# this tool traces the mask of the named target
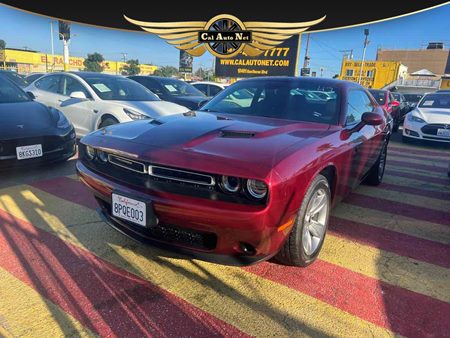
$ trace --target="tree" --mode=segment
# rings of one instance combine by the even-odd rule
[[[6,42],[4,40],[0,39],[0,50],[2,50],[6,49]]]
[[[129,60],[128,60],[126,65],[122,68],[122,75],[136,75],[140,73],[139,59],[131,59]]]
[[[158,76],[169,77],[178,76],[179,74],[178,70],[176,67],[170,66],[162,66],[164,67],[159,67],[156,71],[155,69],[154,75]]]
[[[211,69],[205,69],[201,67],[197,69],[194,74],[195,76],[200,78],[204,80],[212,80],[214,76],[214,71]]]
[[[104,61],[103,55],[96,52],[92,54],[88,54],[87,58],[85,59],[83,63],[85,67],[83,71],[96,72],[101,72],[104,70],[104,66],[102,64]]]

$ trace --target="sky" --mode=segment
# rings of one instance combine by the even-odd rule
[[[443,42],[450,48],[450,3],[437,8],[404,17],[368,25],[322,32],[311,33],[309,52],[311,60],[310,64],[311,70],[320,73],[320,68],[324,68],[323,77],[331,77],[340,72],[343,53],[340,50],[354,49],[354,59],[360,59],[362,55],[364,36],[363,32],[366,27],[370,30],[369,43],[366,54],[366,60],[375,60],[377,48],[408,49],[417,49],[426,47],[427,43],[431,41],[438,41]],[[172,65],[178,67],[179,51],[156,36],[143,32],[132,32],[94,27],[73,23],[71,29],[72,35],[70,50],[70,55],[86,57],[87,53],[99,52],[108,60],[116,61],[122,59],[122,53],[126,53],[128,59],[139,59],[140,63],[150,63],[160,66]],[[0,4],[0,38],[6,41],[8,48],[27,48],[51,54],[50,24],[52,20],[42,16],[26,13]],[[209,53],[205,53],[202,57],[194,58],[194,69],[201,67],[206,68],[212,67],[213,58]],[[303,65],[306,43],[306,35],[303,35],[300,51],[299,65]],[[62,54],[62,42],[54,35],[55,54]],[[57,22],[53,21],[54,33],[58,29]]]

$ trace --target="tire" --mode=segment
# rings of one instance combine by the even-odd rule
[[[328,181],[323,175],[318,175],[313,181],[307,191],[304,198],[297,215],[294,226],[288,238],[275,258],[280,263],[287,265],[306,267],[315,261],[321,250],[327,231],[331,206],[331,194]],[[322,223],[323,225],[320,229],[320,236],[314,236],[310,231],[311,227],[308,226],[307,218],[309,218],[308,211],[311,211],[315,199],[322,195],[325,203],[318,213],[313,215],[312,218],[317,217],[316,223]],[[310,240],[309,253],[306,249],[309,235]]]
[[[364,181],[364,183],[368,184],[369,185],[376,186],[382,183],[383,175],[384,177],[385,168],[387,153],[387,143],[386,141],[383,145],[382,149],[378,158],[376,162],[372,167],[369,172],[368,175]]]
[[[108,117],[103,120],[102,121],[99,126],[99,129],[112,125],[120,123],[114,118],[112,117]]]

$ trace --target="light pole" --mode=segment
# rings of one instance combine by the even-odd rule
[[[365,40],[364,41],[363,53],[360,70],[359,75],[358,83],[361,84],[362,75],[365,58],[366,50],[367,46],[369,43],[368,37],[369,35],[369,29],[364,29]]]
[[[53,26],[53,22],[55,21],[50,21],[50,30],[51,48],[52,59],[51,62],[51,70],[53,73],[54,65],[54,43]]]

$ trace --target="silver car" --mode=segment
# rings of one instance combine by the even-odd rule
[[[67,72],[48,74],[38,79],[24,89],[34,95],[36,100],[46,105],[60,110],[74,126],[78,137],[81,137],[97,129],[113,124],[174,114],[185,112],[189,110],[181,105],[160,100],[156,95],[146,88],[138,83],[122,76],[90,72]]]

